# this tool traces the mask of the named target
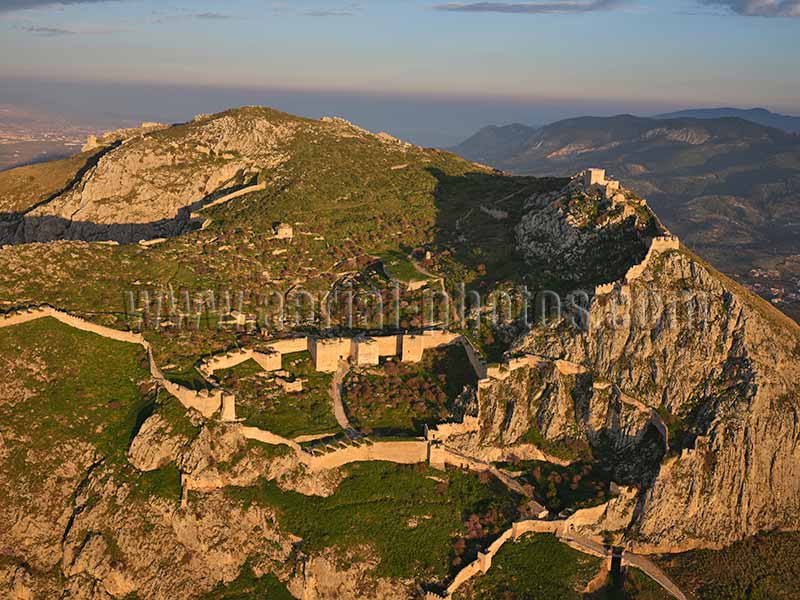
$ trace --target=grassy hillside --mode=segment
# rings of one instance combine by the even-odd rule
[[[0,218],[7,213],[15,213],[23,211],[59,192],[67,186],[87,164],[93,156],[93,152],[84,152],[68,158],[11,169],[0,172]]]

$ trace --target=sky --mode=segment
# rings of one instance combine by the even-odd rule
[[[335,114],[430,145],[452,144],[484,125],[519,121],[534,125],[581,114],[656,113],[674,109],[707,106],[765,107],[790,114],[800,113],[800,0],[549,0],[514,2],[448,2],[433,0],[292,1],[233,0],[223,3],[202,1],[98,0],[54,3],[43,0],[0,0],[0,103],[22,103],[64,113],[106,115],[110,119],[148,117],[177,121],[237,104],[267,104],[308,117]]]

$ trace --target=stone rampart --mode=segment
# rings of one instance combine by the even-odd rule
[[[90,322],[84,319],[46,305],[12,313],[0,319],[0,327],[5,327],[47,317],[51,317],[66,325],[79,330],[95,334],[108,339],[125,343],[130,343],[142,346],[147,354],[151,375],[166,391],[175,397],[187,408],[193,408],[206,417],[210,417],[219,410],[222,402],[222,390],[196,392],[169,381],[155,363],[150,345],[141,334],[128,331],[122,331]]]
[[[282,369],[282,356],[279,352],[269,349],[264,352],[253,351],[252,356],[253,360],[263,369],[268,372],[276,371]]]
[[[380,347],[378,341],[373,338],[360,338],[353,341],[352,348],[352,358],[356,365],[363,366],[375,366],[380,364]]]
[[[264,191],[267,187],[267,182],[262,183],[246,187],[221,197],[199,208],[198,210],[202,210],[217,206],[251,193],[258,191]],[[197,215],[197,213],[193,213],[193,217]]]
[[[275,371],[281,369],[281,354],[271,349],[264,352],[260,352],[249,349],[240,349],[213,356],[203,361],[198,368],[201,373],[206,376],[211,376],[214,372],[227,369],[232,368],[252,359],[262,368],[266,371]]]
[[[461,339],[462,345],[473,368],[479,380],[487,378],[487,366],[480,356],[478,352],[467,338],[463,337]]]
[[[401,464],[415,464],[427,462],[428,458],[428,443],[424,441],[400,441],[396,442],[378,442],[370,444],[353,445],[327,454],[311,457],[307,462],[310,471],[316,472],[334,469],[354,462],[383,461]]]
[[[200,364],[199,369],[203,375],[211,375],[217,371],[233,368],[249,360],[253,357],[253,350],[241,349],[213,356],[205,360]]]
[[[449,438],[472,433],[479,431],[480,425],[478,417],[465,416],[462,423],[451,423],[441,424],[428,429],[428,439],[431,441],[444,441]]]
[[[563,521],[540,521],[533,520],[515,523],[490,545],[486,551],[478,554],[478,558],[472,563],[468,565],[458,573],[447,589],[447,598],[451,597],[461,586],[474,577],[488,572],[492,565],[493,560],[504,545],[511,540],[515,541],[527,533],[556,533],[563,524]]]
[[[639,278],[646,270],[652,261],[658,254],[669,251],[680,249],[680,241],[678,237],[673,235],[662,235],[652,239],[647,253],[643,261],[633,266],[627,271],[623,283],[627,284]],[[614,292],[620,282],[609,282],[611,283],[602,284],[595,287],[595,297],[606,296]]]
[[[399,356],[400,352],[401,336],[397,335],[393,335],[389,336],[377,336],[373,338],[377,343],[380,357],[386,357]]]
[[[652,240],[647,254],[644,260],[640,263],[632,267],[628,271],[625,278],[627,284],[639,278],[646,270],[652,261],[658,254],[672,250],[678,250],[680,247],[680,241],[676,236],[668,235],[656,237]]]
[[[336,372],[340,361],[350,358],[353,353],[353,340],[346,338],[326,338],[322,339],[311,340],[309,344],[311,354],[315,370],[321,372],[332,373]]]
[[[595,297],[601,296],[605,296],[611,294],[614,290],[616,286],[616,282],[610,282],[612,283],[602,284],[595,287]]]
[[[303,451],[298,443],[294,441],[260,429],[255,427],[242,426],[240,429],[242,436],[248,439],[275,446],[285,445],[293,449],[303,461],[307,461],[313,458]]]
[[[282,355],[310,351],[310,342],[308,337],[298,337],[296,338],[289,338],[280,340],[276,340],[268,342],[268,348]]]
[[[415,363],[421,361],[425,347],[425,342],[423,337],[419,335],[410,334],[408,335],[403,335],[401,343],[401,358],[402,362],[410,362]]]

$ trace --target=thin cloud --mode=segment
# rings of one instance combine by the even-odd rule
[[[362,7],[360,2],[352,2],[339,7],[327,8],[308,8],[303,10],[299,10],[285,2],[273,2],[270,4],[273,15],[281,17],[292,16],[317,17],[352,17],[362,12]]]
[[[103,35],[123,32],[123,29],[108,27],[65,28],[59,27],[28,25],[23,25],[16,28],[22,31],[38,35],[52,37],[60,36],[83,35]]]
[[[48,7],[106,2],[111,0],[20,0],[0,0],[0,13],[8,13],[22,10],[43,8]]]
[[[233,17],[230,15],[221,13],[213,12],[203,12],[192,15],[197,19],[212,20],[223,20],[230,19]]]
[[[498,13],[529,14],[556,14],[583,13],[612,10],[628,5],[633,0],[556,0],[544,2],[525,2],[515,3],[493,2],[453,3],[435,5],[434,10],[453,12]]]
[[[355,14],[352,10],[342,9],[337,10],[335,9],[311,9],[303,12],[304,16],[317,17],[333,17],[352,16]]]
[[[216,12],[203,12],[197,13],[185,12],[169,13],[161,11],[153,11],[154,18],[149,22],[153,24],[165,24],[173,22],[192,20],[196,20],[216,21],[233,19],[234,15]]]
[[[727,12],[743,16],[780,17],[800,17],[800,0],[701,0],[701,4],[724,8]]]
[[[55,27],[35,26],[22,26],[20,29],[27,32],[50,37],[56,36],[75,35],[75,31],[67,29]]]

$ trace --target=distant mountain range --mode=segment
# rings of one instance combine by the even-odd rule
[[[646,118],[624,115],[612,117],[584,117],[560,121],[537,129],[518,124],[501,127],[486,127],[453,150],[471,160],[521,175],[569,175],[591,166],[603,167],[647,199],[670,228],[692,246],[711,258],[720,268],[768,289],[767,297],[783,298],[790,290],[796,296],[800,282],[800,136],[737,117],[697,118]],[[773,272],[767,280],[756,281],[751,278],[753,269]]]
[[[654,118],[666,119],[681,118],[714,119],[731,117],[744,119],[758,124],[779,129],[791,133],[800,133],[800,117],[775,113],[763,108],[744,109],[732,108],[710,108],[706,109],[691,109],[658,115]]]

